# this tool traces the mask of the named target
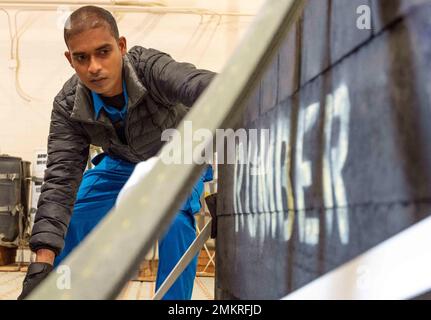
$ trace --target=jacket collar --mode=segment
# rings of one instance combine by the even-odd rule
[[[102,112],[96,117],[94,109],[90,90],[78,79],[78,81],[75,96],[74,105],[71,116],[72,119],[88,123],[100,123],[107,126],[113,126],[108,116]],[[128,97],[128,101],[127,106],[128,110],[136,106],[146,93],[147,91],[139,79],[128,56],[127,55],[123,57],[123,71],[124,81],[127,89]]]
[[[123,116],[126,112],[127,114],[127,107],[128,99],[127,88],[124,79],[123,80],[122,86],[123,90],[122,95],[123,95],[125,103],[121,109],[121,110],[116,109],[111,106],[106,105],[102,99],[98,94],[93,91],[91,91],[92,100],[95,113],[95,119],[98,119],[100,115],[101,110],[104,109],[108,114],[113,112],[110,110],[118,110],[122,115]],[[119,112],[115,111],[114,113],[116,114]]]

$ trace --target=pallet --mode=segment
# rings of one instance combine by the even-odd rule
[[[140,281],[148,282],[152,282],[156,281],[157,270],[158,266],[158,260],[145,260],[140,266],[138,274],[133,280]],[[206,251],[203,248],[198,258],[197,273],[198,276],[207,277],[214,277],[215,273],[215,268],[212,263],[205,269],[206,266],[210,260]],[[214,254],[214,250],[208,250],[212,256]]]
[[[8,265],[0,266],[0,272],[27,272],[28,266],[28,265],[26,262],[25,264],[21,263],[22,264],[17,263],[13,263]]]
[[[200,276],[209,277],[214,277],[215,273],[215,257],[213,259],[214,263],[212,262],[210,263],[206,269],[205,268],[209,262],[210,260],[210,256],[209,258],[208,254],[205,249],[202,249],[200,254],[198,258],[197,274]],[[211,256],[215,255],[214,254],[214,249],[210,249],[208,250]]]

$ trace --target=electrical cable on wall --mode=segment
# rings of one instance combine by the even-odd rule
[[[207,15],[236,16],[245,16],[254,17],[256,13],[251,13],[228,11],[216,11],[207,9],[190,7],[169,7],[162,4],[154,5],[154,2],[146,3],[129,1],[127,5],[118,2],[114,2],[117,4],[112,4],[112,2],[108,2],[105,4],[99,1],[98,5],[110,11],[126,12],[133,13],[140,13],[169,14],[167,13],[176,14]],[[37,3],[25,1],[4,1],[0,0],[0,6],[4,8],[14,8],[16,9],[23,8],[28,11],[57,11],[59,6],[68,6],[73,10],[86,4],[90,5],[95,3],[78,3],[70,1],[46,1]]]
[[[18,14],[27,10],[19,10],[13,12],[13,21],[12,23],[11,13],[4,8],[0,8],[0,11],[2,11],[7,15],[8,19],[8,23],[10,43],[10,52],[9,56],[10,62],[9,61],[10,67],[14,69],[14,79],[15,89],[19,97],[28,103],[34,101],[42,101],[41,99],[35,98],[25,92],[22,87],[20,81],[20,73],[19,73],[21,64],[20,59],[19,51],[20,39],[22,36],[31,26],[34,23],[35,19],[26,21],[19,31],[18,26],[17,20]],[[35,109],[30,110],[39,116],[40,116],[43,121],[49,120],[49,118],[41,113],[36,111]]]
[[[199,17],[201,18],[199,23],[197,27],[189,40],[182,50],[181,57],[182,61],[186,59],[186,57],[190,58],[190,48],[197,48],[202,39],[210,26],[215,15],[211,15],[210,19],[208,22],[204,22],[206,16],[202,15]],[[204,54],[206,53],[207,48],[208,47],[204,48],[202,52],[198,55],[197,63],[198,65],[200,60],[201,61]],[[220,15],[216,15],[220,17],[222,16]]]
[[[195,29],[190,38],[186,44],[183,48],[181,53],[180,56],[181,60],[184,60],[187,55],[189,51],[189,49],[192,44],[194,40],[194,39],[200,30],[200,29],[203,24],[203,15],[200,15],[200,20],[197,27]]]
[[[154,15],[153,13],[152,15],[152,19],[146,23],[145,29],[144,29],[142,33],[147,36],[151,34],[156,28],[159,25],[160,21],[163,17],[162,15],[158,14]]]
[[[9,12],[3,8],[0,8],[0,10],[4,12],[7,16],[8,20],[9,35],[10,41],[10,67],[13,67],[15,71],[14,76],[15,74],[15,87],[18,94],[21,98],[28,102],[31,102],[31,97],[22,90],[19,79],[19,68],[20,64],[19,57],[19,39],[22,34],[27,30],[32,23],[32,21],[26,23],[23,27],[21,31],[18,31],[17,24],[17,17],[18,13],[23,10],[15,11],[13,16],[14,24],[15,29],[13,31],[13,26]]]
[[[14,19],[15,31],[14,40],[15,54],[13,58],[16,62],[15,73],[15,82],[16,90],[19,96],[26,101],[29,102],[36,99],[32,97],[23,90],[20,82],[19,73],[20,67],[19,46],[19,42],[20,38],[30,27],[33,24],[34,20],[26,20],[25,24],[21,28],[21,30],[18,30],[17,21],[17,15],[25,10],[20,10],[14,13]]]
[[[0,8],[0,11],[2,11],[7,15],[8,21],[9,34],[10,44],[10,59],[13,59],[13,39],[12,28],[12,24],[9,12],[6,10],[2,8]]]
[[[200,64],[205,54],[208,50],[211,44],[220,25],[223,18],[221,15],[218,15],[218,20],[216,24],[203,49],[201,53],[200,57],[197,61],[197,64]],[[212,16],[210,22],[211,24],[212,19],[216,16]]]
[[[150,2],[134,1],[127,1],[115,0],[111,0],[111,4],[114,5],[132,6],[137,5],[142,5],[150,7],[166,7],[166,5],[162,2],[154,2],[148,1]]]
[[[201,28],[200,32],[194,41],[195,42],[191,44],[192,48],[194,48],[198,46],[198,44],[201,40],[203,36],[207,31],[212,21],[213,17],[214,16],[211,16],[208,22],[202,22],[202,26],[203,24],[204,26],[205,27]],[[202,19],[202,20],[203,21],[205,18]]]
[[[207,51],[218,28],[224,15],[231,15],[246,16],[251,15],[232,12],[228,12],[220,13],[205,9],[195,8],[172,8],[166,7],[163,3],[155,2],[148,2],[144,3],[132,1],[118,1],[112,0],[108,2],[112,6],[111,10],[114,11],[118,20],[123,19],[125,12],[140,12],[136,6],[139,5],[139,9],[148,9],[148,12],[155,17],[149,21],[145,20],[146,29],[143,33],[147,35],[152,32],[156,28],[160,21],[166,13],[183,14],[192,14],[199,15],[201,19],[199,24],[181,55],[184,56],[188,53],[190,46],[196,47],[206,32],[215,15],[219,16],[219,20],[208,41],[198,58],[199,63]],[[32,8],[20,9],[14,13],[14,17],[15,35],[13,32],[11,18],[9,12],[4,8],[0,8],[1,11],[5,12],[8,17],[11,47],[10,51],[11,63],[14,62],[15,74],[15,85],[17,94],[26,102],[30,102],[34,100],[40,100],[29,95],[22,87],[19,73],[21,65],[19,55],[19,41],[24,32],[28,30],[34,21],[27,22],[18,32],[17,21],[18,14],[24,12],[31,12],[45,10],[59,10],[53,4],[68,4],[68,2],[50,1],[46,1],[38,8]],[[16,2],[13,4],[10,2],[0,1],[0,4],[5,6],[20,7],[21,4],[25,4],[25,1]],[[211,19],[202,30],[205,15],[210,15]],[[163,10],[159,12],[150,12],[154,8]]]

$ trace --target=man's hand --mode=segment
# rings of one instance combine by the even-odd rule
[[[53,265],[55,256],[54,252],[48,249],[39,249],[36,254],[36,262],[30,264],[25,278],[23,282],[23,288],[22,292],[18,298],[18,300],[25,299],[37,285],[45,279],[53,269]]]

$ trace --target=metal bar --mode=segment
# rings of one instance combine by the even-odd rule
[[[286,300],[397,300],[412,299],[427,292],[431,289],[431,279],[430,275],[431,263],[431,252],[428,247],[431,240],[431,217],[422,221],[401,232],[341,266],[281,299]]]
[[[13,211],[14,207],[15,209],[15,205],[11,206],[0,206],[0,212],[4,212],[8,214],[9,216],[10,214],[10,212]]]
[[[0,174],[0,180],[8,180],[13,181],[17,179],[20,179],[20,174],[18,173],[7,173],[5,174]]]
[[[209,221],[202,230],[201,232],[193,242],[177,264],[162,284],[158,290],[153,297],[153,300],[158,300],[162,299],[165,294],[171,287],[184,270],[189,264],[195,255],[201,250],[205,243],[209,238],[211,234],[211,221]]]
[[[95,4],[110,11],[136,13],[141,12],[141,13],[164,14],[181,14],[204,15],[231,16],[246,17],[253,17],[257,15],[255,13],[245,12],[214,11],[202,8],[186,7],[175,7],[153,6],[145,6],[145,3],[141,5],[110,4],[100,3]],[[41,3],[21,1],[14,2],[8,1],[0,1],[0,8],[7,9],[22,9],[26,11],[58,11],[61,9],[66,9],[74,10],[89,3],[62,2],[56,1]]]
[[[182,147],[172,141],[161,150],[161,156],[150,173],[146,176],[126,195],[124,199],[94,230],[66,260],[63,264],[69,267],[71,278],[71,288],[56,285],[58,277],[65,275],[53,273],[30,295],[28,299],[112,299],[117,297],[124,285],[131,277],[152,245],[167,228],[201,172],[203,166],[191,163],[165,165],[161,159],[169,157],[171,150]],[[184,120],[192,122],[194,129],[207,128],[214,134],[217,128],[227,128],[236,124],[239,116],[243,113],[247,99],[264,72],[266,67],[277,51],[290,26],[294,23],[305,5],[305,0],[268,0],[263,7],[238,48],[220,75],[215,78]],[[205,149],[205,144],[213,144],[213,139],[207,136],[205,141],[188,141],[192,146],[193,154],[202,154]],[[179,126],[180,137],[185,137],[185,127],[184,122]]]
[[[42,184],[44,179],[45,178],[35,177],[37,176],[33,176],[25,178],[25,180],[33,182],[40,184]]]

